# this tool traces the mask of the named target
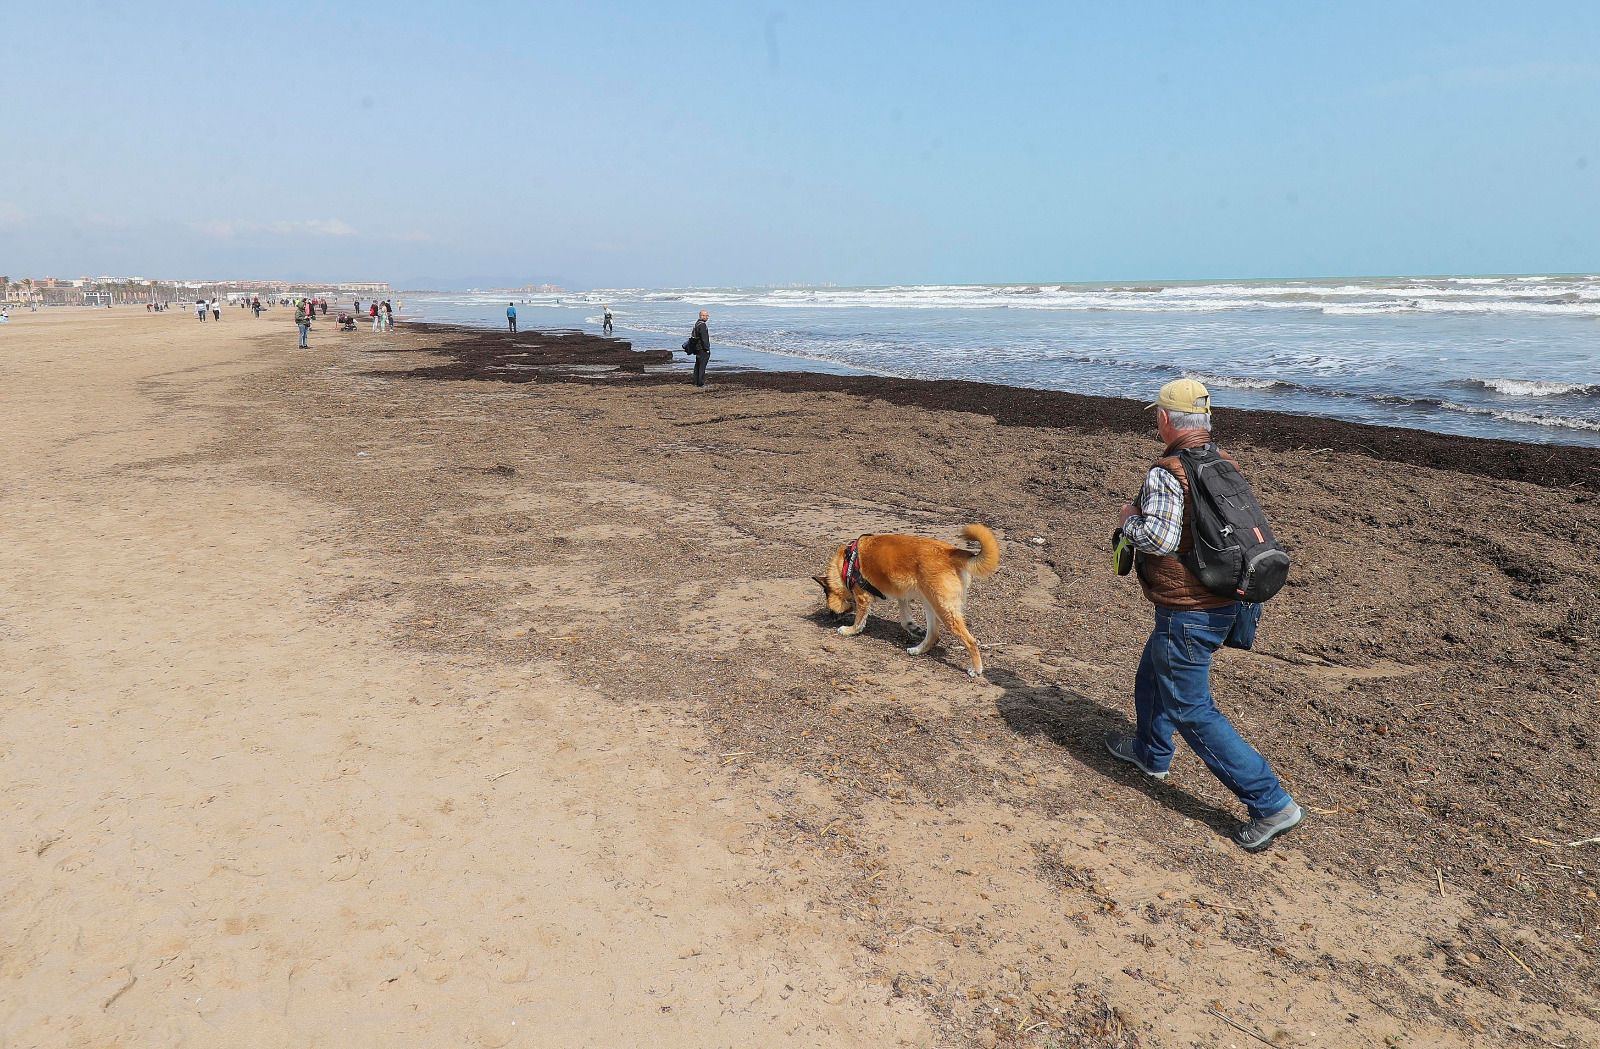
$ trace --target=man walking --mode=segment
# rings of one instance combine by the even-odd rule
[[[708,324],[709,312],[702,309],[689,339],[683,345],[684,351],[694,356],[695,360],[693,376],[695,387],[705,387],[705,374],[709,359],[710,347]]]
[[[603,306],[603,334],[608,336],[613,334],[613,317],[611,307],[607,304]]]
[[[508,302],[508,306],[506,310],[506,314],[509,331],[512,335],[517,333],[517,313],[514,302]]]
[[[1245,648],[1252,642],[1262,606],[1219,596],[1208,590],[1180,558],[1194,546],[1190,484],[1179,452],[1213,444],[1209,394],[1204,385],[1192,379],[1178,379],[1163,386],[1154,405],[1157,429],[1166,450],[1147,475],[1137,503],[1122,506],[1120,530],[1136,548],[1134,563],[1143,592],[1155,606],[1155,627],[1144,649],[1135,680],[1136,735],[1107,734],[1104,740],[1110,753],[1156,779],[1165,779],[1174,754],[1172,735],[1175,728],[1216,777],[1246,805],[1249,818],[1236,829],[1232,840],[1248,851],[1258,851],[1302,821],[1302,811],[1285,790],[1268,762],[1246,742],[1215,704],[1208,678],[1214,653],[1230,640]]]

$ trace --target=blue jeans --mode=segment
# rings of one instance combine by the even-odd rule
[[[1134,684],[1137,724],[1135,752],[1148,769],[1159,772],[1168,769],[1175,751],[1171,736],[1175,728],[1216,777],[1245,803],[1252,819],[1278,812],[1292,802],[1266,759],[1251,747],[1218,708],[1210,691],[1209,674],[1213,655],[1229,636],[1241,611],[1238,603],[1207,611],[1178,611],[1156,607],[1154,629],[1145,647]]]
[[[299,348],[308,348],[308,344],[307,340],[309,331],[309,324],[298,324],[299,336]]]

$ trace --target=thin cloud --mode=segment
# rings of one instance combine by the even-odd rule
[[[215,220],[191,223],[191,228],[203,236],[219,239],[229,239],[248,236],[321,237],[351,237],[357,235],[357,230],[341,219],[298,219],[267,222],[242,222]]]

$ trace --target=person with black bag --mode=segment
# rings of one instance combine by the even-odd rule
[[[694,386],[705,387],[705,375],[710,353],[710,345],[708,325],[709,313],[702,309],[690,337],[682,346],[684,352],[695,357],[694,372]]]
[[[1216,447],[1211,432],[1210,395],[1202,383],[1188,378],[1167,382],[1152,405],[1165,451],[1148,472],[1137,502],[1124,504],[1114,542],[1133,547],[1132,564],[1145,595],[1155,605],[1155,622],[1135,678],[1136,734],[1106,734],[1105,743],[1112,756],[1164,781],[1174,754],[1173,732],[1180,734],[1216,777],[1245,804],[1249,818],[1234,831],[1233,841],[1248,851],[1258,851],[1301,822],[1304,814],[1283,787],[1269,763],[1238,732],[1217,707],[1208,682],[1213,655],[1222,647],[1251,648],[1263,605],[1285,583],[1289,563],[1234,459]]]

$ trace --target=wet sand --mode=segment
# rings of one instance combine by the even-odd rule
[[[495,375],[490,335],[421,330],[336,334],[320,324],[301,353],[286,315],[213,324],[111,311],[31,317],[0,332],[15,412],[5,428],[15,480],[0,527],[18,568],[6,592],[4,750],[4,1032],[15,1045],[1133,1045],[1252,1044],[1219,1014],[1280,1045],[1586,1044],[1597,1036],[1597,854],[1594,812],[1597,548],[1592,454],[1407,437],[1410,460],[1363,427],[1300,442],[1291,422],[1218,414],[1298,560],[1294,585],[1273,604],[1256,654],[1226,656],[1215,677],[1223,704],[1280,770],[1312,818],[1278,850],[1248,858],[1221,837],[1238,808],[1187,752],[1164,786],[1138,781],[1099,752],[1098,733],[1121,722],[1149,614],[1131,583],[1110,579],[1102,541],[1153,449],[1126,405],[1085,402],[1070,419],[974,383],[926,391],[822,376],[716,375],[707,392],[590,337],[522,333]],[[910,658],[888,621],[849,641],[832,633],[809,580],[833,543],[868,530],[954,536],[971,519],[1003,531],[1003,565],[970,604],[990,679],[968,681],[960,651]]]

